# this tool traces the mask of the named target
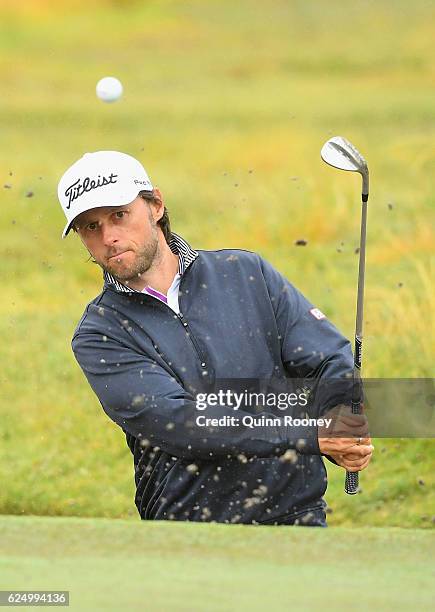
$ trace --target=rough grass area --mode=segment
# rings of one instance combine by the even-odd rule
[[[239,247],[261,252],[349,337],[354,335],[360,176],[335,171],[320,162],[320,148],[329,136],[341,134],[352,140],[370,162],[371,184],[368,225],[364,355],[364,374],[371,377],[433,377],[434,352],[430,337],[435,298],[433,281],[433,226],[435,202],[434,3],[423,0],[328,1],[327,6],[317,0],[269,1],[190,0],[152,0],[148,2],[9,0],[0,7],[0,75],[2,84],[0,158],[0,336],[0,478],[1,486],[0,513],[125,517],[135,518],[132,460],[121,431],[106,418],[73,358],[69,345],[73,330],[88,301],[100,292],[101,276],[74,235],[61,242],[64,218],[56,197],[57,181],[64,169],[87,150],[120,149],[139,157],[166,198],[174,228],[196,248]],[[330,525],[387,525],[433,527],[435,447],[432,440],[377,440],[373,465],[361,476],[362,494],[350,499],[343,494],[343,472],[330,466]],[[106,106],[95,97],[95,84],[105,74],[119,77],[126,91],[119,103]],[[107,575],[113,578],[119,568],[112,565]],[[308,241],[304,247],[294,245],[300,237]],[[341,583],[345,586],[349,571],[344,569]],[[348,594],[353,607],[359,596]]]
[[[156,522],[133,522],[123,520],[27,517],[0,517],[0,589],[69,590],[71,610],[126,610],[149,609],[160,611],[202,610],[213,611],[248,610],[252,611],[300,609],[307,610],[349,610],[349,601],[353,610],[430,610],[433,603],[433,551],[435,536],[424,531],[385,528],[337,529],[278,527],[230,526],[207,524]]]

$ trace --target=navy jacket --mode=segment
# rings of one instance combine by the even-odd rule
[[[242,425],[235,427],[198,427],[195,423],[199,414],[209,417],[235,416],[230,406],[209,406],[200,413],[195,405],[195,391],[224,379],[330,378],[347,377],[353,370],[351,345],[326,318],[318,319],[312,313],[313,305],[274,268],[257,254],[240,250],[201,251],[181,277],[179,296],[180,316],[156,298],[139,292],[121,292],[111,283],[106,283],[101,294],[89,303],[71,341],[74,354],[107,415],[122,428],[134,458],[137,508],[142,519],[163,519],[244,523],[285,523],[304,513],[322,509],[327,480],[315,429],[284,426],[250,428]],[[332,407],[336,398],[329,398],[322,410]],[[250,411],[238,411],[238,417]]]

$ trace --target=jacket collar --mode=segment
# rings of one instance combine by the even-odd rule
[[[180,236],[172,231],[169,246],[171,251],[179,256],[178,274],[182,275],[198,256],[198,252],[191,248],[189,244]],[[120,292],[127,293],[141,293],[141,292],[125,285],[119,281],[112,275],[106,271],[104,271],[104,286],[113,288]]]

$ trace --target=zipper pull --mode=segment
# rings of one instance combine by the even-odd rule
[[[180,312],[178,315],[179,318],[184,327],[188,327],[188,325],[187,321],[184,320],[184,315]]]

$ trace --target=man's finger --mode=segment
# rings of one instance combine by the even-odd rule
[[[342,464],[350,471],[361,470],[365,468],[371,460],[372,456],[372,449],[364,456],[355,457],[347,455],[342,455],[341,458]]]
[[[364,463],[364,464],[360,469],[360,471],[364,470],[369,464],[371,460],[371,456],[369,457],[368,457]]]
[[[321,438],[327,438],[333,440],[339,440],[348,446],[357,444],[362,445],[366,445],[370,442],[370,437],[367,432],[358,432],[359,435],[355,436],[351,435],[349,431],[333,431],[323,435],[321,431],[318,436]]]
[[[354,454],[358,456],[363,456],[367,454],[367,449],[373,450],[373,447],[370,443],[370,438],[363,438],[360,445],[354,438],[346,438],[339,437],[335,438],[327,439],[328,445],[330,448],[330,453],[335,454],[340,454],[344,455],[349,453]],[[364,440],[367,442],[363,444]]]
[[[358,464],[353,465],[346,462],[344,462],[344,467],[345,467],[347,471],[352,472],[361,471],[367,467],[371,459],[371,455]]]
[[[356,459],[350,459],[347,457],[343,457],[343,462],[349,467],[354,467],[359,468],[371,458],[369,457],[360,457]]]
[[[372,453],[374,449],[373,445],[369,444],[355,444],[355,442],[352,446],[347,448],[346,450],[342,451],[342,455],[350,459],[356,459],[360,457],[364,457]]]

